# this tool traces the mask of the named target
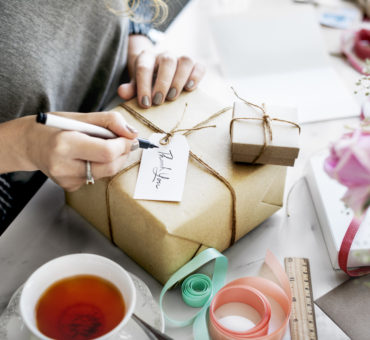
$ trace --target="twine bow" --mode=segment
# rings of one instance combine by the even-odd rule
[[[231,87],[236,97],[248,105],[254,107],[258,109],[262,112],[262,118],[254,117],[241,117],[233,118],[230,122],[230,135],[232,135],[232,127],[235,121],[240,120],[262,120],[262,125],[264,138],[264,142],[260,151],[256,157],[255,157],[251,163],[254,164],[257,162],[264,153],[266,149],[273,139],[273,132],[271,122],[274,121],[278,121],[293,125],[298,128],[300,135],[301,129],[300,125],[292,121],[276,118],[271,118],[266,112],[264,103],[262,106],[250,102],[239,96],[233,87]]]
[[[170,132],[166,133],[165,136],[160,139],[159,143],[162,145],[168,145],[170,141],[170,140],[174,135],[175,134],[179,132],[189,132],[206,128],[213,128],[217,126],[215,125],[201,126],[199,126],[204,124],[209,121],[209,120],[201,122],[192,128],[184,129],[177,129],[177,128],[180,124],[182,121],[186,111],[188,105],[189,104],[185,103],[185,107],[183,112],[181,116],[176,125],[172,128]]]

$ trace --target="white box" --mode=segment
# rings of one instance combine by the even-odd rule
[[[328,153],[322,153],[322,154],[312,157],[308,163],[305,176],[311,193],[314,204],[321,227],[333,268],[339,269],[338,260],[338,253],[344,236],[353,217],[353,213],[351,209],[347,208],[341,199],[347,189],[335,180],[329,177],[323,169],[325,159]],[[353,242],[351,250],[348,259],[347,267],[356,267],[370,265],[370,208]]]

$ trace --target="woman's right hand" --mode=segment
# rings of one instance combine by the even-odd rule
[[[67,191],[75,191],[86,183],[86,160],[90,161],[92,174],[95,179],[112,176],[124,168],[126,160],[133,144],[138,144],[136,130],[127,125],[121,114],[114,112],[81,113],[63,112],[52,112],[55,114],[101,126],[110,130],[120,137],[112,139],[103,139],[89,136],[83,133],[72,131],[65,131],[36,123],[35,116],[28,116],[0,124],[0,147],[4,150],[8,145],[8,154],[3,157],[4,152],[0,151],[0,160],[1,158],[0,172],[40,170]]]

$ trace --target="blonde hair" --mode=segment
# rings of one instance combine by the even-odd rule
[[[126,0],[122,0],[127,2],[128,10],[119,10],[115,9],[109,4],[110,0],[104,0],[105,4],[109,11],[117,15],[124,16],[128,16],[132,21],[139,22],[148,23],[146,22],[151,22],[156,25],[162,24],[166,19],[168,15],[168,7],[165,0],[150,0],[150,8],[152,15],[150,18],[139,16],[136,12],[142,0],[132,0],[130,1]]]

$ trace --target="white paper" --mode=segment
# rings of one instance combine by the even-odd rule
[[[186,139],[183,135],[174,135],[170,140],[170,144],[162,146],[159,142],[164,135],[162,134],[154,134],[148,139],[153,143],[159,146],[159,148],[147,149],[143,151],[139,172],[134,195],[135,199],[166,201],[181,201],[185,182],[189,151],[189,146]]]
[[[240,95],[250,101],[258,99],[273,104],[298,107],[299,122],[308,122],[360,115],[360,109],[354,97],[331,66],[315,14],[311,6],[282,6],[280,1],[269,1],[269,11],[263,10],[267,8],[264,1],[256,1],[248,12],[237,15],[216,17],[211,20],[211,27],[221,62],[223,72]]]
[[[252,76],[247,78],[235,77],[232,82],[239,95],[249,101],[260,103],[267,102],[274,105],[285,106],[293,106],[297,107],[298,113],[298,122],[301,123],[326,120],[342,117],[352,117],[360,115],[360,110],[354,99],[344,85],[341,79],[332,68],[322,68],[310,69],[291,72],[257,76]]]

